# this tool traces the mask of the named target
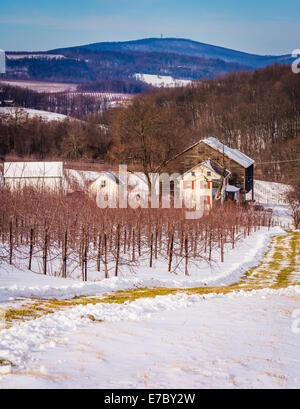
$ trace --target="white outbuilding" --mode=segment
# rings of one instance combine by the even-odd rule
[[[63,175],[63,162],[5,162],[3,171],[4,185],[12,190],[21,190],[27,187],[35,188],[36,189],[57,192],[62,189]]]
[[[89,193],[92,195],[96,196],[101,192],[103,196],[107,195],[107,197],[109,197],[117,201],[118,199],[119,190],[119,186],[124,183],[119,179],[119,177],[118,176],[111,172],[107,171],[104,171],[100,173],[98,178],[89,186]]]

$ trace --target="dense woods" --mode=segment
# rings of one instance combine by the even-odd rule
[[[69,157],[70,153],[66,146],[73,145],[76,159],[80,158],[115,162],[136,163],[144,170],[146,164],[148,170],[163,169],[166,162],[184,148],[201,139],[213,135],[231,147],[241,150],[256,161],[256,175],[276,181],[289,181],[297,177],[296,171],[299,166],[300,140],[300,75],[293,74],[288,66],[276,65],[250,73],[245,72],[232,74],[216,79],[207,79],[183,88],[165,89],[150,91],[135,97],[131,102],[112,109],[105,110],[108,106],[103,105],[101,113],[96,114],[92,103],[88,105],[87,100],[79,96],[73,106],[74,115],[85,119],[88,123],[48,124],[35,120],[24,123],[15,120],[7,121],[2,118],[0,124],[0,136],[1,154],[14,153],[21,155],[27,154],[42,157],[47,153],[54,156]],[[63,101],[67,104],[68,98],[58,94],[47,97],[25,90],[10,94],[22,106],[27,106],[30,99],[30,107],[67,113]]]
[[[98,159],[106,154],[109,149],[110,141],[106,135],[106,130],[95,124],[75,120],[60,122],[52,121],[48,123],[37,117],[31,119],[21,110],[13,116],[7,115],[0,115],[0,156],[3,160],[7,154],[13,154],[22,157],[31,157],[39,159],[54,157],[69,159]]]

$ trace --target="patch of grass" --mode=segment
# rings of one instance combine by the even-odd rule
[[[19,321],[23,321],[26,319],[34,318],[37,316],[38,312],[34,312],[36,311],[32,308],[29,308],[25,309],[8,309],[5,313],[5,318],[7,322],[12,322],[17,320]]]
[[[277,250],[276,250],[274,254],[273,255],[273,259],[278,260],[283,260],[284,258],[283,254]]]
[[[16,365],[12,362],[11,361],[0,357],[0,367],[3,366],[8,366],[15,367]]]
[[[147,288],[143,288],[116,292],[105,297],[100,302],[107,303],[111,303],[122,304],[126,302],[126,301],[131,302],[136,300],[140,298],[153,298],[157,296],[166,296],[172,294],[177,294],[175,293],[186,291],[181,289],[171,288],[158,287],[151,289]]]
[[[279,262],[271,261],[268,263],[268,267],[272,270],[279,270],[280,268],[280,264]]]
[[[277,278],[275,286],[277,288],[281,288],[286,287],[290,284],[289,279],[290,274],[294,271],[294,268],[292,267],[286,267],[281,270],[277,276]]]

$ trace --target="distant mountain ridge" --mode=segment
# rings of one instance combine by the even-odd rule
[[[121,42],[102,42],[66,48],[64,48],[48,51],[51,53],[65,51],[72,51],[84,49],[96,52],[103,51],[130,52],[150,53],[148,52],[170,53],[210,59],[219,59],[229,63],[237,63],[243,66],[258,68],[277,63],[290,63],[292,59],[290,54],[278,56],[251,54],[222,47],[203,43],[187,39],[177,38],[147,38],[145,39]]]
[[[57,49],[39,53],[7,52],[7,73],[2,79],[13,79],[63,83],[73,83],[80,84],[79,90],[86,91],[128,93],[139,93],[147,90],[152,87],[141,79],[149,76],[171,77],[178,83],[182,80],[199,80],[203,78],[213,78],[235,72],[249,71],[275,64],[290,64],[293,60],[290,55],[274,56],[265,56],[247,53],[185,39],[175,38],[149,38],[134,41],[116,42],[104,42]]]

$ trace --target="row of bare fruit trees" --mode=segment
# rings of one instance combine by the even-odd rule
[[[117,276],[127,271],[138,272],[141,267],[154,267],[158,262],[160,268],[171,273],[183,272],[187,275],[202,262],[224,261],[227,247],[234,248],[237,242],[262,226],[271,226],[273,222],[271,214],[253,211],[251,207],[244,207],[231,203],[215,206],[207,215],[197,220],[186,220],[184,209],[99,209],[95,201],[88,197],[47,194],[28,189],[14,193],[3,188],[0,193],[0,260],[48,275],[88,279],[90,271],[99,278]]]

